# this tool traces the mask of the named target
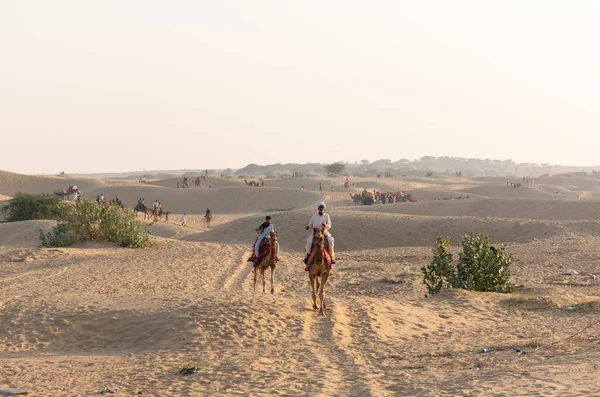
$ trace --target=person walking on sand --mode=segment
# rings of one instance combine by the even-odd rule
[[[181,218],[181,225],[185,227],[186,225],[186,213],[184,213]]]

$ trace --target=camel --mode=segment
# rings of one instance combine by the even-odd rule
[[[271,231],[268,238],[267,236],[269,246],[270,246],[269,252],[266,257],[262,259],[262,260],[258,266],[254,267],[254,292],[256,292],[256,287],[258,275],[259,270],[262,277],[263,293],[265,293],[266,283],[266,269],[269,268],[271,269],[270,277],[271,285],[271,294],[274,294],[274,274],[276,266],[276,254],[278,245],[277,236],[277,232]]]
[[[244,181],[247,186],[256,187],[262,187],[264,186],[264,182],[262,178],[259,178],[258,182],[254,181],[255,180],[249,181],[248,182],[245,178]]]
[[[139,204],[135,206],[133,210],[135,212],[136,218],[139,212],[145,213],[144,214],[144,219],[145,219],[149,210],[149,208],[144,205],[145,206],[143,206]]]
[[[363,197],[359,194],[358,193],[354,195],[350,194],[350,196],[353,202],[353,205],[362,205],[363,203]]]
[[[313,310],[319,309],[319,315],[324,315],[324,310],[326,309],[326,305],[324,295],[324,290],[329,274],[328,264],[324,260],[323,254],[324,248],[324,228],[315,228],[314,233],[315,251],[314,260],[309,270],[309,277],[312,289]],[[316,301],[318,295],[320,304],[318,307]]]
[[[157,216],[158,219],[162,219],[162,216],[165,215],[165,222],[168,222],[169,217],[170,213],[170,211],[164,211],[161,207],[158,211]],[[156,219],[155,221],[157,221]]]
[[[170,211],[163,211],[162,208],[159,210],[153,210],[153,208],[136,206],[134,209],[137,218],[138,213],[141,212],[144,214],[144,219],[149,219],[154,218],[154,222],[158,222],[159,219],[162,219],[162,216],[165,215],[165,221],[166,223],[169,219]]]

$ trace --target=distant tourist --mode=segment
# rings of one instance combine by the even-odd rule
[[[186,226],[186,214],[185,212],[182,216],[181,220],[181,224],[182,226]]]

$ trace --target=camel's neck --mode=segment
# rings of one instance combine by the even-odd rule
[[[323,246],[316,246],[315,256],[314,261],[315,264],[321,264],[323,261]]]
[[[275,242],[271,248],[269,252],[268,256],[270,260],[274,260],[276,255],[277,247],[278,242]]]

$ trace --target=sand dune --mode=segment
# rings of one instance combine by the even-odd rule
[[[218,177],[208,177],[206,178],[201,178],[201,185],[204,187],[208,187],[209,182],[211,183],[213,188],[222,187],[233,187],[246,186],[243,180],[235,178],[230,179]],[[183,182],[183,177],[175,178],[152,181],[147,184],[152,185],[170,188],[177,188],[177,182]],[[196,177],[188,177],[190,189],[195,188],[194,183]]]
[[[317,194],[306,192],[298,192],[288,189],[241,187],[206,188],[172,189],[148,186],[128,187],[116,187],[108,186],[97,189],[91,189],[84,192],[84,197],[94,200],[97,194],[103,194],[108,198],[118,197],[129,207],[134,207],[139,198],[144,198],[147,205],[151,205],[154,200],[159,200],[162,204],[164,209],[174,213],[204,214],[207,207],[214,213],[243,213],[262,212],[266,210],[281,210],[291,208],[302,208],[319,202]]]
[[[486,186],[481,186],[465,189],[461,189],[461,192],[468,194],[475,194],[483,197],[496,198],[533,198],[565,200],[575,200],[576,196],[570,196],[558,195],[534,189],[530,187],[524,186],[516,188],[499,185],[490,185]]]
[[[535,178],[535,184],[542,184],[578,190],[588,190],[600,187],[600,178],[594,177],[577,177],[555,176],[548,177]]]
[[[268,180],[266,188],[214,184],[213,189],[174,189],[169,180],[150,185],[127,181],[101,181],[82,190],[90,199],[101,193],[110,198],[118,196],[131,206],[142,196],[148,203],[158,198],[172,214],[169,222],[148,223],[154,246],[137,251],[106,243],[86,243],[71,248],[39,249],[39,231],[55,224],[52,220],[0,223],[0,386],[25,388],[34,396],[86,396],[96,394],[106,385],[117,387],[117,395],[169,396],[254,395],[385,396],[525,395],[536,396],[596,395],[600,384],[595,368],[600,357],[597,327],[586,328],[600,319],[600,265],[600,206],[594,186],[582,191],[582,201],[554,199],[551,194],[526,188],[515,189],[485,181],[427,178],[360,179],[356,182],[384,191],[408,186],[423,202],[352,207],[347,192],[337,191],[344,179],[336,179],[335,191],[317,192],[312,178],[310,191],[300,192],[301,178]],[[419,268],[431,261],[431,247],[437,235],[451,235],[454,254],[461,235],[468,232],[487,233],[494,243],[507,243],[507,250],[513,257],[512,282],[524,286],[512,294],[478,293],[452,290],[427,298]],[[318,200],[325,200],[332,218],[338,258],[326,287],[328,310],[323,319],[311,309],[308,281],[301,262],[307,223]],[[281,241],[281,260],[275,274],[275,294],[253,293],[252,266],[246,262],[256,229],[265,216],[268,209]],[[8,174],[1,174],[13,186],[29,186],[34,193],[51,186],[52,178],[27,177],[22,181]],[[477,198],[471,191],[469,200],[430,201],[434,197],[463,195],[466,189],[491,198]],[[214,214],[212,230],[205,227],[201,217],[208,205]],[[535,192],[534,199],[500,196],[507,191]],[[192,364],[198,372],[182,377],[178,371]],[[545,185],[570,194],[574,185]],[[188,226],[179,225],[182,211],[188,212]],[[527,356],[519,356],[512,348],[526,349]],[[493,350],[488,354],[479,353],[483,347]]]
[[[56,223],[55,221],[47,220],[29,220],[31,221],[26,221],[6,223],[0,223],[0,247],[11,247],[32,248],[40,246],[40,230],[47,231],[53,227]]]
[[[355,211],[344,209],[333,209],[329,211],[333,224],[332,232],[336,240],[336,251],[342,251],[375,248],[383,248],[413,246],[432,246],[437,236],[449,236],[458,242],[463,235],[470,232],[489,234],[493,243],[528,242],[535,238],[539,239],[563,235],[580,231],[585,234],[600,232],[600,224],[593,222],[588,225],[584,223],[562,223],[493,218],[486,219],[471,217],[449,217],[411,216],[389,213],[381,213],[373,211]],[[225,225],[215,227],[209,232],[185,236],[183,240],[194,241],[217,242],[252,245],[255,235],[254,230],[262,221],[262,216],[252,216],[237,220]],[[282,245],[287,250],[302,251],[308,233],[303,229],[312,214],[309,210],[271,214]]]
[[[32,176],[12,173],[4,171],[0,171],[0,194],[14,196],[17,192],[34,193],[51,193],[55,190],[58,190],[73,185],[77,185],[80,189],[85,190],[99,185],[102,182],[95,180],[41,176]]]
[[[359,211],[369,211],[426,216],[436,216],[453,217],[458,216],[524,219],[572,221],[593,221],[600,220],[600,203],[592,201],[567,201],[532,199],[499,198],[491,199],[471,199],[443,201],[439,200],[435,201],[413,203],[409,202],[384,205],[363,206],[353,207]]]

